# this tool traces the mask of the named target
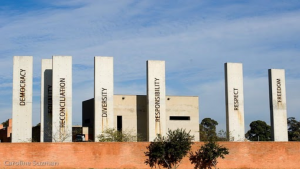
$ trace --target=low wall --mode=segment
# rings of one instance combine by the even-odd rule
[[[150,143],[96,143],[89,142],[85,143],[0,143],[0,168],[149,168],[144,162],[146,158],[144,154],[146,147]],[[300,168],[300,142],[220,142],[218,143],[228,148],[230,153],[229,155],[225,156],[225,159],[219,159],[218,168],[276,168],[280,169],[287,168]],[[193,167],[186,156],[179,168],[184,169]],[[198,142],[193,145],[193,152],[204,143]]]

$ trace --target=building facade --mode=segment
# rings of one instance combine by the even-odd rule
[[[148,141],[149,139],[147,136],[148,131],[147,122],[147,95],[114,95],[114,108],[113,106],[114,114],[114,128],[120,131],[128,131],[137,136],[139,141]],[[198,96],[166,96],[166,128],[173,130],[180,128],[190,131],[190,135],[194,135],[195,139],[194,141],[199,141],[199,113]],[[82,123],[83,127],[89,127],[89,132],[88,130],[90,140],[95,141],[95,137],[92,133],[94,128],[94,99],[90,99],[82,102]]]

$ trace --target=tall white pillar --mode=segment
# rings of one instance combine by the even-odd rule
[[[147,63],[147,96],[148,102],[147,121],[148,125],[147,123],[148,128],[147,133],[148,141],[153,141],[157,135],[165,135],[167,131],[166,126],[167,119],[166,118],[166,104],[165,99],[166,95],[165,82],[165,61],[158,61],[148,60]]]
[[[32,91],[33,69],[33,56],[14,56],[13,61],[13,82],[12,117],[12,142],[32,142]]]
[[[72,142],[72,56],[53,56],[52,61],[53,61],[52,69],[53,67],[52,74],[52,142]]]
[[[52,59],[42,59],[41,74],[41,123],[40,128],[41,126],[40,133],[41,131],[40,137],[40,141],[43,142],[52,142]]]
[[[114,90],[113,77],[113,57],[105,57],[95,56],[94,61],[94,116],[94,138],[95,142],[99,142],[98,141],[97,137],[106,129],[115,127],[114,126],[114,122],[113,101]]]
[[[227,133],[230,141],[244,141],[245,136],[244,119],[244,102],[243,81],[243,68],[241,63],[225,63],[225,85],[226,105],[226,109]]]
[[[286,95],[285,77],[285,73],[284,69],[270,69],[268,70],[269,80],[269,90],[270,106],[271,126],[271,130],[272,140],[275,141],[288,141],[287,122],[287,116]]]

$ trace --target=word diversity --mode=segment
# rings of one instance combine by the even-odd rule
[[[102,117],[107,117],[107,89],[103,88],[102,89]]]

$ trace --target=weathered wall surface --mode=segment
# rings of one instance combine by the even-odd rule
[[[179,128],[186,129],[187,132],[190,131],[190,135],[194,135],[194,141],[199,141],[199,107],[198,102],[199,104],[198,97],[196,96],[192,97],[192,96],[188,97],[184,96],[166,96],[166,102],[167,122],[167,128],[173,130],[175,130]],[[171,119],[172,116],[183,117],[189,117],[189,119],[188,120],[178,119]]]
[[[0,143],[0,168],[53,168],[135,168],[149,168],[144,162],[146,158],[144,154],[146,147],[149,143],[90,143]],[[224,168],[276,168],[280,169],[289,168],[300,168],[299,164],[300,158],[300,142],[219,142],[230,150],[230,154],[224,159],[220,159],[217,167],[221,169]],[[184,169],[193,167],[190,163],[186,156],[179,168]],[[202,142],[198,142],[193,145],[193,150],[195,150],[203,144]],[[43,164],[38,162],[49,162],[44,166],[39,166],[35,164]]]
[[[114,128],[118,129],[117,128],[117,116],[122,116],[122,131],[128,131],[139,136],[139,140],[147,140],[147,95],[114,95]],[[166,96],[166,128],[174,130],[180,128],[186,129],[186,131],[191,131],[191,134],[195,136],[195,141],[199,141],[199,114],[198,97],[190,96]],[[84,127],[89,127],[89,139],[94,140],[93,130],[94,112],[94,99],[90,99],[83,102],[82,107],[82,115],[83,119],[82,123]],[[170,116],[185,117],[189,117],[188,121],[180,119],[170,120]]]

